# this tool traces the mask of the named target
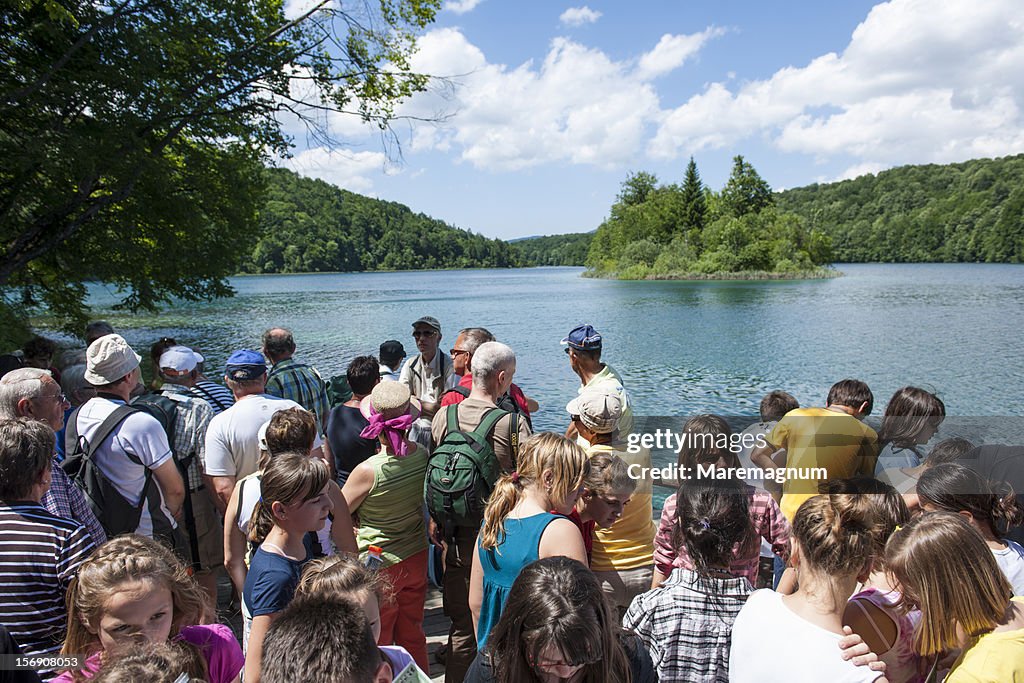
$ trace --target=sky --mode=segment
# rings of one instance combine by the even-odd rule
[[[402,153],[382,147],[380,133],[347,116],[331,119],[331,132],[340,142],[329,150],[296,130],[294,155],[279,164],[359,193],[401,203],[460,228],[500,239],[594,230],[605,219],[623,181],[631,172],[648,171],[664,183],[681,182],[691,155],[705,184],[717,191],[725,184],[735,155],[743,155],[775,190],[846,179],[906,164],[946,163],[1024,153],[1024,11],[1019,0],[891,0],[887,2],[796,0],[770,4],[761,0],[587,0],[586,4],[553,0],[447,0],[419,41],[411,66],[419,72],[449,77],[453,90],[418,94],[397,109],[399,116],[446,118],[434,123],[399,120],[394,126]],[[298,11],[300,0],[289,0],[288,11]]]

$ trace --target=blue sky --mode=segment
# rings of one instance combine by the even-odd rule
[[[344,143],[333,150],[309,146],[299,135],[294,156],[283,165],[358,192],[403,203],[415,210],[487,236],[505,238],[593,230],[603,219],[629,171],[651,171],[663,182],[679,182],[691,154],[706,184],[717,190],[726,182],[733,155],[743,154],[775,189],[842,179],[905,164],[945,163],[1024,152],[1024,17],[1019,0],[892,0],[883,3],[788,0],[784,3],[687,1],[448,0],[421,39],[413,67],[427,73],[452,77],[457,86],[447,99],[427,92],[402,105],[398,113],[421,117],[445,110],[451,117],[440,125],[397,123],[402,160],[389,159],[375,133],[352,120],[332,120],[332,132]]]

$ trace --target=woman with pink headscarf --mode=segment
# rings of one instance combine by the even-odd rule
[[[423,509],[423,493],[428,454],[425,449],[408,439],[408,431],[420,413],[419,402],[411,396],[409,387],[397,382],[381,382],[362,402],[360,409],[369,422],[360,435],[365,439],[380,439],[381,450],[354,468],[341,491],[357,522],[357,543],[362,554],[372,546],[381,547],[383,563],[380,569],[391,586],[391,600],[380,606],[380,635],[377,645],[399,645],[408,651],[422,670],[429,670],[425,635],[422,627],[427,581],[427,545]]]

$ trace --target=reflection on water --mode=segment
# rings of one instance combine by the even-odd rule
[[[518,355],[517,382],[544,407],[534,423],[547,430],[565,427],[565,405],[579,386],[558,343],[568,330],[586,320],[605,335],[605,357],[624,377],[639,414],[685,415],[703,412],[754,413],[762,395],[773,389],[787,389],[804,405],[821,404],[830,385],[839,378],[856,377],[867,381],[875,393],[878,415],[895,389],[907,384],[935,387],[952,414],[991,415],[1024,414],[1024,359],[1019,338],[1024,327],[1024,267],[1006,264],[841,265],[845,277],[823,281],[751,282],[622,282],[585,279],[573,268],[235,277],[236,298],[206,303],[184,303],[156,315],[125,316],[110,311],[117,298],[103,287],[91,289],[96,316],[108,318],[142,354],[155,339],[168,334],[205,352],[215,372],[233,348],[258,347],[260,333],[271,325],[285,325],[294,330],[300,358],[313,362],[326,375],[341,373],[353,356],[376,352],[381,341],[394,337],[413,350],[410,323],[424,313],[440,318],[444,331],[441,348],[450,349],[458,328],[480,324],[514,347]]]

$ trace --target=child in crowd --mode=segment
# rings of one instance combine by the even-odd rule
[[[524,443],[520,456],[518,470],[499,478],[486,506],[483,525],[473,554],[469,598],[479,650],[485,647],[490,630],[498,620],[513,583],[523,567],[540,558],[563,555],[586,564],[586,550],[578,527],[566,517],[574,508],[588,470],[587,455],[577,444],[557,434],[547,432],[533,435]]]
[[[863,496],[871,506],[874,518],[872,533],[874,545],[869,576],[862,582],[862,589],[850,598],[843,615],[843,623],[861,636],[870,648],[886,665],[886,676],[891,683],[924,683],[922,661],[913,650],[912,634],[921,614],[913,609],[908,613],[901,604],[901,595],[888,574],[884,552],[886,542],[896,529],[909,522],[910,514],[901,495],[893,487],[873,479],[864,477],[830,482],[826,487],[829,494],[854,494]]]
[[[581,529],[588,559],[592,553],[595,528],[609,529],[622,515],[624,509],[636,488],[636,480],[630,477],[626,463],[616,455],[599,453],[589,457],[589,471],[583,481],[583,490],[570,517]]]
[[[145,642],[130,646],[123,654],[103,665],[93,679],[94,683],[139,683],[143,681],[147,683],[202,683],[203,679],[195,678],[188,675],[188,658],[183,650],[168,643]]]
[[[524,567],[512,585],[503,613],[493,629],[486,648],[477,655],[466,676],[465,683],[550,683],[554,681],[589,683],[654,683],[658,679],[646,650],[636,637],[620,628],[593,573],[577,560],[559,556],[538,560]]]
[[[749,502],[745,483],[734,480],[716,480],[711,478],[683,483],[676,496],[675,542],[685,553],[693,569],[676,567],[660,586],[635,598],[624,618],[623,625],[637,633],[649,651],[660,680],[717,683],[729,683],[729,654],[733,622],[754,587],[746,576],[734,577],[729,570],[737,547],[755,551],[758,539],[749,516]]]
[[[914,467],[902,467],[885,469],[878,477],[879,480],[891,485],[903,496],[908,507],[912,512],[919,508],[919,501],[916,491],[917,482],[923,472],[928,469],[937,465],[955,461],[974,448],[971,442],[963,438],[953,437],[939,442],[929,451],[921,464]]]
[[[928,469],[920,477],[917,487],[921,508],[926,511],[945,511],[963,515],[982,536],[1012,586],[1014,595],[1024,595],[1024,548],[1014,541],[1002,538],[1006,528],[1020,524],[1024,515],[1012,490],[1000,493],[995,490],[990,483],[972,470],[955,463],[948,463]]]
[[[875,476],[880,476],[886,469],[918,467],[922,462],[923,458],[921,447],[928,442],[937,431],[946,414],[944,403],[937,395],[915,387],[907,386],[896,391],[887,405],[878,434],[878,442],[881,449],[875,471]]]
[[[760,421],[749,426],[741,434],[740,442],[742,446],[738,454],[741,468],[750,469],[755,468],[750,456],[756,444],[765,439],[775,426],[788,412],[800,408],[797,399],[785,391],[775,390],[765,395],[760,402],[759,409]],[[749,485],[771,491],[762,477],[753,477],[746,480]],[[785,465],[785,450],[772,454],[780,466]],[[770,549],[762,546],[762,550],[767,550],[767,555],[761,554],[769,557],[773,556]]]
[[[311,561],[304,570],[295,594],[296,601],[303,598],[328,599],[343,598],[352,600],[362,608],[371,626],[375,642],[380,640],[381,626],[381,615],[380,606],[391,599],[390,588],[385,574],[370,569],[354,558],[336,555]],[[391,668],[392,677],[411,666],[420,671],[412,656],[405,648],[395,645],[378,646]]]
[[[247,541],[249,526],[256,504],[261,499],[261,476],[275,455],[288,452],[309,453],[312,449],[316,433],[316,422],[313,414],[299,407],[275,412],[268,422],[259,429],[260,454],[259,471],[240,479],[234,488],[225,513],[224,525],[225,565],[236,591],[242,593],[253,547]],[[334,483],[328,490],[334,508],[323,528],[307,537],[306,542],[311,555],[318,557],[338,552],[356,552],[356,545],[349,511],[338,486]]]
[[[843,660],[838,644],[844,632],[842,618],[848,597],[852,595],[859,580],[867,576],[874,545],[873,527],[875,523],[872,506],[864,495],[818,495],[803,503],[794,517],[792,563],[799,576],[799,586],[795,593],[785,596],[765,588],[752,593],[734,622],[729,660],[729,680],[734,683],[771,683],[775,681],[794,683],[829,681],[841,683],[866,683],[885,679],[878,673]]]
[[[140,641],[170,645],[184,653],[187,676],[212,683],[236,683],[243,666],[242,652],[231,630],[225,625],[204,623],[212,620],[203,591],[172,552],[152,539],[136,535],[124,535],[108,541],[82,565],[68,589],[68,630],[61,654],[87,656],[84,669],[66,671],[54,680],[60,683],[70,683],[91,679],[102,666],[107,666]]]
[[[261,679],[267,683],[390,683],[392,679],[388,666],[374,642],[370,626],[360,607],[351,600],[335,596],[324,599],[307,597],[294,600],[273,624],[266,637],[264,660]],[[403,683],[419,683],[422,678],[403,679]]]
[[[399,382],[381,382],[362,403],[361,410],[369,422],[362,432],[364,438],[378,438],[381,445],[379,452],[355,466],[345,483],[342,493],[350,509],[358,515],[357,541],[360,552],[366,552],[371,545],[382,548],[382,572],[391,586],[392,600],[380,606],[380,624],[379,645],[399,645],[410,652],[421,669],[429,670],[425,633],[422,625],[427,583],[427,538],[423,510],[424,485],[428,455],[425,448],[408,439],[409,430],[420,414],[419,401],[412,398],[409,386]]]
[[[725,419],[716,415],[699,415],[688,420],[683,429],[684,441],[678,455],[678,464],[696,476],[698,466],[732,469],[739,467],[738,454],[725,445],[731,441],[732,431]],[[771,547],[773,552],[784,561],[789,554],[790,525],[781,513],[779,506],[766,491],[744,484],[748,513],[756,536],[765,540]],[[657,588],[669,575],[674,567],[689,569],[694,568],[685,545],[674,542],[677,523],[677,493],[666,498],[655,542],[655,573],[651,588]],[[745,578],[756,586],[759,567],[760,549],[758,544],[736,546],[729,567],[732,576]],[[683,481],[680,485],[685,486],[690,482]]]
[[[262,643],[268,629],[278,613],[290,602],[308,554],[304,541],[305,534],[322,529],[333,506],[328,493],[331,480],[329,469],[324,462],[305,453],[290,453],[276,456],[264,472],[261,482],[262,497],[256,506],[250,525],[249,540],[259,545],[253,556],[243,589],[243,611],[249,626],[245,639],[246,644],[245,683],[258,683],[262,656]]]
[[[923,657],[935,658],[949,651],[961,650],[944,683],[1004,683],[1024,680],[1024,597],[1012,597],[1012,589],[982,537],[962,515],[942,512],[921,515],[893,534],[886,547],[886,558],[889,570],[902,589],[904,602],[921,609],[921,621],[914,635],[914,648]]]

